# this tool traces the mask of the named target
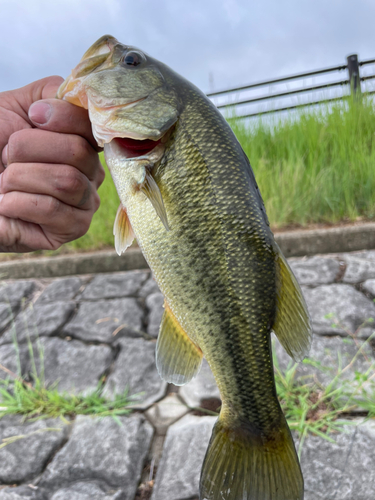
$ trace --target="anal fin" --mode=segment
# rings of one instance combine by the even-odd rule
[[[135,237],[134,233],[129,220],[125,207],[121,204],[120,204],[117,211],[115,220],[114,225],[113,232],[115,239],[115,248],[118,255],[121,255],[132,243]]]
[[[280,249],[278,248],[279,251],[276,263],[276,278],[277,304],[276,315],[273,329],[278,339],[288,354],[296,361],[301,361],[308,353],[312,340],[312,330],[308,310],[300,287],[294,275]]]
[[[202,351],[195,345],[182,328],[167,304],[165,302],[165,309],[162,320],[156,348],[156,364],[160,377],[168,382],[179,386],[188,383],[199,371],[203,356]]]

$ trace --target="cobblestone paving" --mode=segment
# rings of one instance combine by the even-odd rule
[[[110,398],[128,386],[131,393],[141,394],[133,413],[116,421],[112,417],[98,418],[80,416],[73,420],[48,419],[24,422],[17,415],[0,419],[0,441],[11,436],[27,436],[0,449],[0,500],[145,500],[151,496],[152,500],[197,500],[199,473],[215,417],[194,415],[190,408],[208,403],[220,405],[220,396],[208,365],[204,363],[200,374],[189,384],[179,389],[165,383],[158,376],[155,365],[154,348],[162,313],[162,297],[155,282],[147,270],[122,273],[41,280],[5,281],[0,288],[0,364],[13,372],[20,370],[26,376],[32,372],[34,364],[40,369],[40,358],[30,359],[30,343],[37,354],[43,347],[45,380],[49,384],[55,383],[59,389],[73,394],[90,392],[104,379],[104,393]],[[323,385],[329,383],[339,358],[345,367],[374,330],[369,318],[375,318],[375,250],[356,253],[313,257],[289,261],[303,289],[313,321],[314,341],[310,355],[332,370],[320,371],[311,364],[300,364],[297,370],[299,376],[314,374]],[[348,414],[348,423],[333,443],[316,436],[309,436],[303,444],[301,462],[305,478],[305,500],[369,500],[375,498],[375,421]],[[344,376],[355,383],[359,374],[375,359],[374,344],[369,342]],[[289,358],[276,341],[275,346],[281,368],[287,366]],[[0,378],[4,379],[9,375],[0,369]],[[356,332],[355,343],[347,332]],[[148,481],[154,472],[155,481]],[[13,344],[16,335],[18,348]]]

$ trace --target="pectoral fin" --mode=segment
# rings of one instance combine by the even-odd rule
[[[278,247],[279,253],[276,265],[277,312],[273,329],[283,347],[290,356],[297,361],[301,361],[308,353],[312,339],[312,332],[309,315],[305,301],[298,283],[284,256]]]
[[[167,304],[165,302],[165,309],[162,320],[156,348],[156,364],[159,374],[165,381],[178,385],[183,385],[190,381],[199,371],[203,356],[202,352],[191,340],[182,328],[175,317]]]
[[[120,256],[131,245],[135,237],[134,233],[129,220],[125,207],[121,203],[118,208],[114,224],[113,233],[115,237],[115,247],[116,251]]]
[[[166,230],[168,231],[169,227],[165,208],[162,196],[159,188],[156,182],[151,173],[147,169],[145,179],[140,189],[145,194],[152,204],[157,214],[161,220]]]

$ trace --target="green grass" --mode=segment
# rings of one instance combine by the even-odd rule
[[[135,396],[129,396],[127,388],[120,394],[115,395],[114,399],[110,400],[103,394],[104,384],[104,379],[100,380],[95,390],[87,394],[74,395],[59,391],[57,387],[57,383],[46,386],[44,372],[44,351],[37,338],[37,348],[38,364],[35,360],[34,347],[29,339],[28,345],[31,362],[31,381],[27,380],[20,372],[19,346],[14,336],[13,342],[17,356],[18,374],[12,372],[0,363],[0,370],[9,375],[5,380],[0,380],[0,418],[9,415],[20,414],[26,419],[69,417],[74,417],[78,415],[93,415],[101,417],[110,416],[114,418],[129,414],[131,410],[130,405],[134,404],[139,395]],[[37,365],[40,367],[38,372]]]
[[[110,416],[121,425],[121,422],[118,417],[127,415],[132,411],[129,406],[132,402],[132,398],[128,396],[127,390],[122,394],[115,396],[114,400],[110,401],[102,394],[103,384],[99,383],[97,389],[87,395],[72,395],[65,393],[61,393],[54,387],[47,388],[40,377],[35,377],[33,385],[20,377],[12,378],[5,381],[0,381],[0,419],[7,415],[21,415],[26,420],[34,420],[50,418],[59,418],[67,424],[72,423],[66,418],[73,418],[79,415],[88,415],[100,417]],[[32,435],[44,432],[60,432],[62,427],[48,427],[26,434],[16,435],[5,438],[0,443],[0,449],[21,439],[27,438]]]
[[[131,401],[126,390],[122,395],[117,395],[113,401],[109,401],[102,393],[103,385],[99,384],[96,390],[87,395],[72,395],[65,393],[60,393],[58,389],[44,386],[39,379],[35,380],[33,385],[27,383],[23,380],[17,379],[12,383],[2,381],[2,388],[0,385],[0,418],[6,415],[10,415],[19,414],[28,419],[34,419],[40,417],[45,418],[74,417],[78,415],[93,415],[101,417],[110,416],[115,417],[129,414],[131,410],[129,407]]]
[[[368,418],[375,418],[375,361],[371,361],[365,353],[365,348],[369,346],[375,337],[375,331],[364,343],[358,344],[357,335],[360,329],[367,324],[373,322],[372,317],[369,320],[360,325],[354,333],[347,330],[348,337],[342,339],[343,343],[354,343],[357,347],[357,351],[351,360],[344,366],[340,354],[337,354],[337,364],[327,367],[322,365],[318,360],[307,358],[301,363],[312,365],[319,371],[330,375],[331,379],[327,386],[323,386],[314,375],[309,375],[296,377],[296,372],[299,364],[290,361],[286,369],[281,371],[274,349],[273,356],[277,392],[281,406],[291,429],[297,432],[299,439],[299,445],[298,454],[300,455],[305,438],[309,434],[317,435],[329,441],[333,442],[332,434],[342,431],[344,426],[348,424],[348,417],[353,416],[353,411],[360,412]],[[366,369],[363,373],[355,371],[354,380],[350,380],[345,376],[347,372],[353,369],[354,364],[360,356],[365,360]],[[331,326],[345,328],[337,321]]]
[[[325,107],[315,111],[305,109],[280,121],[269,122],[269,117],[252,122],[247,126],[242,121],[235,118],[228,120],[250,160],[265,203],[271,226],[280,227],[291,225],[304,225],[312,223],[336,223],[342,221],[352,221],[358,218],[371,219],[375,217],[375,108],[373,100],[367,97],[357,102],[349,101]]]
[[[356,379],[358,386],[356,387],[342,376],[348,367],[339,368],[336,373],[332,373],[332,380],[327,387],[322,386],[312,375],[296,378],[296,372],[299,364],[290,362],[286,370],[281,371],[276,356],[274,359],[276,388],[281,406],[291,430],[296,431],[299,437],[298,455],[300,456],[305,438],[310,434],[319,436],[329,441],[334,442],[332,434],[342,431],[344,426],[348,424],[348,416],[355,409],[367,414],[369,418],[375,416],[375,385],[371,379],[375,366],[370,364],[368,372],[361,375],[361,380]],[[311,364],[322,371],[330,370],[313,360],[306,360],[303,362]],[[364,398],[353,399],[361,392]]]

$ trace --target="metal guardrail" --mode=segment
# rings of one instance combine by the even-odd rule
[[[375,59],[370,59],[359,62],[357,54],[353,54],[347,57],[347,64],[327,68],[288,76],[271,80],[258,82],[244,86],[226,89],[208,93],[207,96],[211,98],[250,90],[259,87],[276,84],[323,74],[336,72],[346,70],[348,71],[348,79],[329,83],[299,88],[285,92],[280,92],[276,94],[258,96],[253,98],[241,99],[232,102],[216,105],[219,109],[250,104],[257,102],[300,94],[311,91],[322,90],[341,86],[349,86],[351,95],[357,95],[362,92],[361,87],[361,83],[375,78],[375,74],[362,77],[360,77],[359,67],[375,63]],[[245,114],[237,115],[237,118],[245,118],[255,116],[262,114],[273,113],[311,105],[317,105],[323,103],[335,101],[345,98],[350,94],[340,96],[327,99],[323,98],[299,104],[286,106],[268,110]],[[374,94],[375,91],[369,91],[365,94]]]

